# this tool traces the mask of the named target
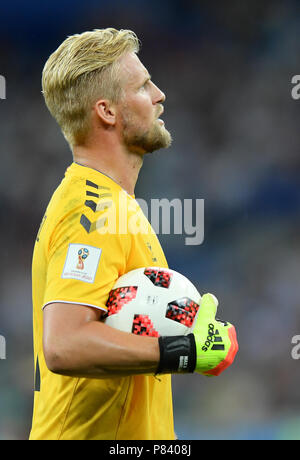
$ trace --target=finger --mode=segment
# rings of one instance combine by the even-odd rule
[[[218,301],[216,297],[212,294],[208,293],[203,295],[201,299],[199,312],[197,320],[201,323],[207,321],[209,322],[214,320],[217,310],[218,305]]]
[[[228,352],[224,360],[216,367],[205,373],[205,375],[216,376],[220,375],[224,370],[231,366],[239,349],[238,340],[237,342],[236,330],[235,328],[232,324],[231,326],[228,330],[228,334],[230,341],[231,344]]]
[[[216,322],[221,326],[219,327],[224,327],[228,328],[232,326],[232,324],[227,321],[222,320],[218,318],[215,318]]]

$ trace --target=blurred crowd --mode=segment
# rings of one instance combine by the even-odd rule
[[[140,57],[152,76],[153,80],[166,94],[164,120],[173,137],[171,149],[146,156],[136,190],[136,198],[205,199],[205,238],[201,246],[186,245],[184,236],[158,234],[170,267],[188,276],[202,292],[214,292],[220,302],[218,316],[236,324],[240,349],[234,365],[216,380],[193,375],[173,377],[175,428],[180,439],[275,439],[300,438],[300,397],[299,390],[300,362],[291,358],[292,337],[300,333],[300,306],[299,279],[300,253],[300,168],[299,141],[300,102],[291,97],[291,76],[300,74],[299,7],[297,1],[206,2],[171,0],[113,2],[73,2],[72,12],[68,0],[39,5],[34,2],[19,2],[15,11],[6,2],[0,22],[0,74],[5,76],[7,84],[6,100],[0,100],[0,138],[1,160],[0,204],[1,262],[0,295],[0,334],[6,337],[6,360],[0,361],[0,439],[26,439],[30,428],[33,396],[33,369],[31,307],[31,260],[34,241],[45,207],[72,159],[70,150],[43,102],[40,82],[43,65],[49,55],[67,35],[102,27],[130,28],[136,32],[142,42]]]

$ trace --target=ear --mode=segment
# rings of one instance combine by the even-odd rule
[[[108,100],[98,100],[94,106],[95,112],[100,119],[105,125],[109,125],[111,126],[115,125],[116,121],[116,111],[114,105]]]

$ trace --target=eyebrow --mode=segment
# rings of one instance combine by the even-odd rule
[[[148,73],[146,77],[143,81],[143,85],[147,82],[151,80],[152,76]]]

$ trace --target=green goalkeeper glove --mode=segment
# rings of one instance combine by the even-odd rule
[[[230,323],[217,320],[215,317],[218,305],[217,299],[211,294],[204,294],[201,300],[200,308],[192,334],[185,336],[159,337],[160,355],[160,361],[157,373],[180,373],[195,372],[209,376],[217,376],[233,363],[236,354],[238,350],[235,327]]]
[[[201,374],[208,375],[218,375],[232,364],[238,349],[235,327],[231,324],[227,322],[222,322],[215,319],[218,305],[218,300],[211,294],[205,294],[202,298],[199,312],[194,329],[194,335],[196,347],[196,362],[195,371]]]

